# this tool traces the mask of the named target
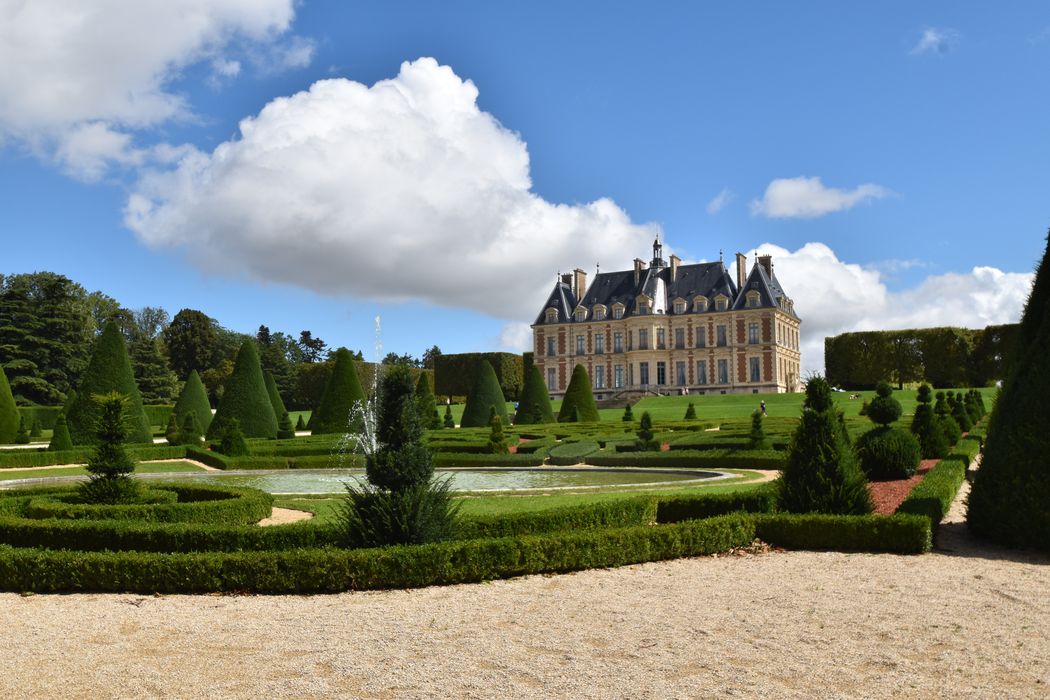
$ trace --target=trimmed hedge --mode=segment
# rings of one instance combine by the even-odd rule
[[[711,517],[739,511],[754,513],[773,513],[776,508],[778,493],[776,486],[766,484],[750,490],[720,494],[702,494],[676,496],[657,497],[657,522],[664,524]]]
[[[170,417],[174,410],[174,405],[148,404],[143,406],[146,418],[150,426],[163,427],[167,425]],[[206,417],[210,421],[210,406]],[[206,425],[202,419],[202,425]]]
[[[238,420],[244,437],[276,438],[278,418],[274,412],[267,390],[255,342],[251,339],[245,339],[238,352],[233,372],[226,384],[223,396],[206,433],[208,440],[216,440],[221,437],[232,419]]]
[[[488,454],[454,453],[442,452],[444,453],[434,453],[433,458],[434,467],[439,469],[460,468],[496,467],[516,467],[539,466],[544,463],[544,454]]]
[[[439,396],[466,396],[471,392],[482,361],[488,361],[492,367],[504,395],[514,400],[518,397],[523,381],[523,357],[517,354],[500,352],[472,353],[443,354],[436,357],[434,367],[434,391]]]
[[[842,515],[777,513],[773,515],[755,515],[756,536],[767,543],[791,549],[827,551],[854,551],[908,554],[928,552],[932,546],[932,528],[927,518],[901,514],[891,516],[873,515]]]
[[[981,443],[977,440],[963,439],[952,449],[950,454],[939,462],[912,490],[896,512],[902,514],[911,514],[925,516],[929,521],[934,531],[948,511],[966,477],[966,473],[969,465],[979,453]]]
[[[506,409],[506,399],[492,365],[487,360],[481,360],[477,366],[473,384],[468,394],[460,422],[461,427],[465,428],[482,427],[488,427],[492,411],[499,417],[504,424],[508,424]]]
[[[502,515],[464,517],[461,522],[458,539],[475,539],[485,537],[497,537],[531,535],[562,530],[578,530],[600,527],[624,527],[644,525],[651,525],[657,522],[657,500],[651,497],[642,496],[635,498],[602,502],[586,505],[560,507],[540,511]]]
[[[38,450],[12,450],[0,452],[0,468],[22,468],[71,464],[85,464],[94,453],[94,449],[89,447],[81,447],[70,450],[49,451],[44,448]],[[137,461],[172,459],[180,459],[186,457],[186,448],[182,446],[173,446],[158,445],[154,446],[127,446],[126,453]]]
[[[173,409],[177,419],[177,424],[181,426],[187,414],[191,411],[195,413],[198,421],[203,429],[207,432],[213,416],[206,390],[196,370],[191,370]]]
[[[599,446],[597,442],[587,440],[585,441],[573,442],[560,444],[553,447],[548,451],[548,460],[551,465],[562,466],[569,466],[585,462],[587,456],[597,452],[599,450]]]
[[[604,452],[590,455],[586,458],[586,463],[595,466],[624,466],[716,469],[754,469],[781,470],[785,463],[785,453],[774,451],[719,450],[681,451],[663,452],[634,452],[612,453]]]
[[[233,457],[195,447],[186,447],[186,457],[216,468],[226,470],[312,469],[337,468],[364,468],[364,457],[357,454],[328,454],[295,456],[275,455],[262,455]]]

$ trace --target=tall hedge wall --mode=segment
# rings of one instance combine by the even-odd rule
[[[939,328],[847,333],[825,339],[825,359],[826,377],[832,385],[853,389],[869,389],[888,377],[898,384],[925,380],[936,387],[985,386],[1007,376],[1018,330],[1017,323],[976,329],[949,327]]]
[[[524,377],[522,356],[516,354],[499,352],[468,353],[441,355],[435,359],[434,381],[435,393],[439,396],[465,396],[469,394],[480,362],[486,360],[492,365],[501,388],[508,400],[518,400]]]

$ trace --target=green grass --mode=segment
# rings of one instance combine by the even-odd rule
[[[89,473],[82,467],[63,467],[59,468],[31,469],[0,469],[0,481],[6,480],[85,475]],[[136,467],[136,473],[167,473],[207,471],[191,463],[179,461],[180,462],[141,463]]]

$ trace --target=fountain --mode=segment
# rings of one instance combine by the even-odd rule
[[[366,456],[375,453],[379,447],[377,431],[376,403],[377,401],[382,349],[381,330],[381,318],[378,314],[374,319],[375,332],[373,374],[370,396],[363,401],[357,401],[351,408],[348,415],[348,432],[343,435],[338,442],[337,451],[340,463],[345,463],[347,454],[361,454]],[[357,432],[352,431],[355,426],[361,426],[361,430]]]

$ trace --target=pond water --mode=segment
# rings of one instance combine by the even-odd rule
[[[673,485],[729,477],[723,473],[688,470],[566,468],[494,469],[444,470],[436,472],[435,479],[451,476],[453,490],[474,492],[520,490],[583,489],[647,485]],[[234,486],[252,487],[272,493],[289,494],[327,494],[344,493],[346,484],[364,479],[364,470],[336,469],[320,470],[297,470],[249,471],[218,473],[212,472],[174,477]],[[170,480],[174,475],[157,475]]]

